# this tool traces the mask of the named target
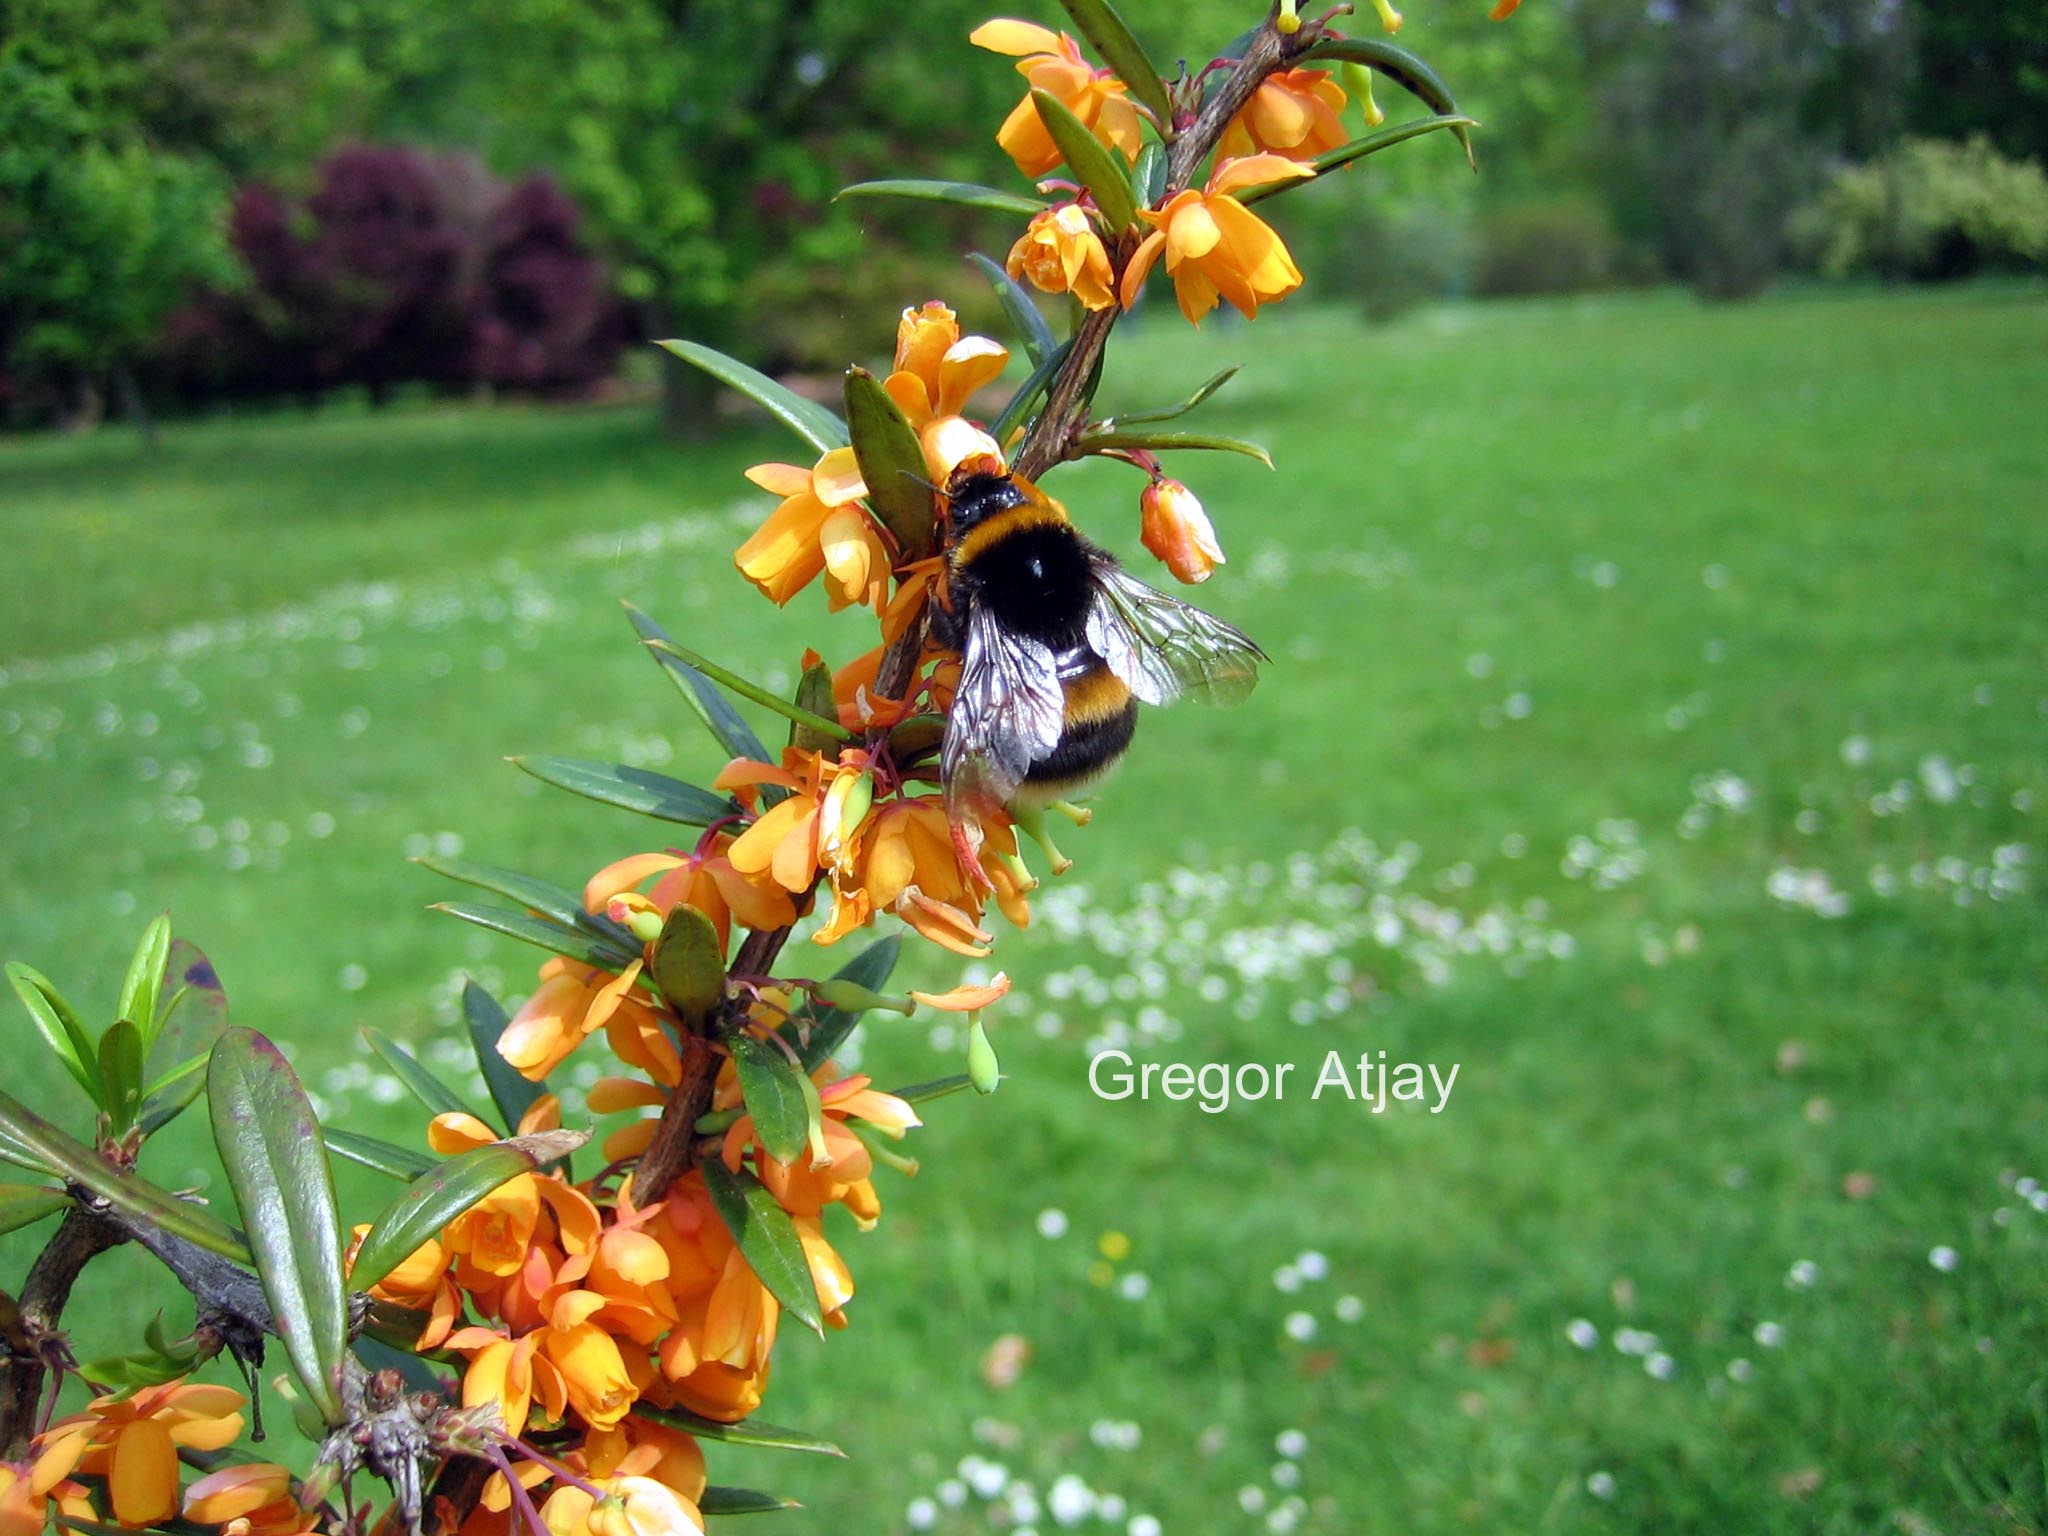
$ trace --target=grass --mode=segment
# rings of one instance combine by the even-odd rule
[[[1204,423],[1270,443],[1279,475],[1233,459],[1184,463],[1233,556],[1202,597],[1273,651],[1270,680],[1243,710],[1152,715],[1033,928],[998,949],[1020,988],[997,1030],[1009,1081],[991,1100],[936,1105],[879,1233],[842,1242],[861,1287],[845,1335],[784,1341],[768,1416],[835,1434],[851,1463],[714,1453],[714,1476],[801,1495],[787,1529],[901,1532],[971,1456],[1047,1492],[1064,1473],[1117,1496],[1170,1531],[2007,1531],[2048,1529],[2048,1230],[2014,1179],[2048,1172],[2041,813],[2047,807],[2048,311],[2037,288],[1808,298],[1711,311],[1668,297],[1447,309],[1367,332],[1337,313],[1281,310],[1254,331],[1147,326],[1111,375],[1105,402],[1148,405],[1232,359],[1249,365]],[[762,604],[730,572],[729,547],[760,507],[737,470],[791,448],[763,430],[677,451],[635,414],[448,411],[190,425],[148,460],[118,438],[0,445],[0,666],[0,953],[29,960],[101,1011],[145,914],[164,907],[214,956],[241,1020],[283,1038],[329,1109],[354,1127],[412,1139],[419,1116],[360,1065],[362,1024],[438,1047],[462,972],[519,993],[532,956],[420,911],[447,892],[404,857],[436,846],[570,880],[659,834],[535,786],[495,759],[522,750],[611,757],[708,777],[717,757],[615,616],[620,595],[754,676],[787,680],[805,643],[842,658],[867,643],[858,618]],[[1140,1060],[1296,1062],[1287,1100],[1229,1108],[1093,1098],[1090,1051],[1118,1040]],[[1327,1054],[1460,1068],[1441,1115],[1305,1097]],[[889,1083],[956,1071],[961,1042],[892,1018],[869,1031],[864,1064]],[[1136,485],[1107,465],[1053,483],[1091,532],[1132,552]],[[82,1348],[112,1340],[147,1269],[117,1254],[80,1291]],[[201,1130],[181,1124],[145,1160],[166,1183],[208,1181]],[[9,1089],[84,1129],[53,1064],[25,1050]],[[982,1357],[1004,1335],[1028,1340],[1030,1363],[1012,1387],[988,1385]],[[974,1492],[936,1530],[989,1528]],[[387,1195],[369,1177],[346,1183],[356,1215]],[[8,1274],[33,1252],[33,1232],[4,1241]]]

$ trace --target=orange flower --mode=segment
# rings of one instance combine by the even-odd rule
[[[430,1240],[399,1264],[371,1289],[372,1296],[426,1315],[428,1319],[415,1345],[422,1350],[437,1347],[447,1336],[462,1311],[461,1291],[447,1272],[450,1261],[448,1250],[438,1241]],[[351,1268],[361,1243],[371,1229],[368,1223],[354,1226],[348,1261]]]
[[[551,1494],[540,1512],[551,1536],[703,1536],[702,1515],[695,1501],[653,1477],[627,1475],[607,1479],[600,1484],[605,1497],[596,1500],[588,1490],[570,1485],[561,1486]]]
[[[186,1492],[182,1513],[188,1522],[229,1526],[229,1536],[299,1536],[317,1529],[317,1517],[303,1510],[293,1495],[290,1470],[270,1462],[228,1466],[199,1479]]]
[[[1008,350],[988,337],[962,336],[953,310],[934,300],[917,309],[906,309],[900,319],[894,368],[883,386],[919,435],[932,483],[943,486],[958,462],[982,452],[1000,457],[1000,450],[988,433],[961,415],[971,395],[1003,373],[1009,358]]]
[[[1122,278],[1122,301],[1130,308],[1162,249],[1181,310],[1192,323],[1198,323],[1222,296],[1248,318],[1255,316],[1261,303],[1283,298],[1299,287],[1303,277],[1278,235],[1230,194],[1279,179],[1313,175],[1308,169],[1279,155],[1265,154],[1220,163],[1204,190],[1186,189],[1157,210],[1140,210],[1140,216],[1155,226],[1136,250]]]
[[[733,838],[722,831],[688,855],[671,850],[630,855],[595,873],[586,884],[583,904],[592,913],[609,913],[613,902],[624,895],[643,901],[664,920],[678,901],[695,907],[713,920],[722,947],[729,942],[731,921],[736,917],[744,926],[767,931],[794,923],[797,914],[786,893],[771,880],[751,880],[732,867],[728,854]],[[656,874],[660,876],[642,899],[635,888]]]
[[[733,760],[713,781],[714,789],[753,791],[764,785],[775,785],[791,792],[759,815],[732,844],[728,856],[734,870],[748,879],[769,880],[795,897],[808,893],[816,882],[819,866],[819,814],[828,787],[841,772],[837,763],[827,763],[821,754],[792,748],[784,752],[784,767],[742,759]]]
[[[1288,68],[1268,76],[1226,128],[1215,151],[1219,162],[1266,150],[1297,160],[1310,160],[1347,142],[1347,134],[1340,117],[1347,100],[1346,93],[1327,71]]]
[[[1145,548],[1162,561],[1180,582],[1193,584],[1206,581],[1225,558],[1201,503],[1188,488],[1174,479],[1160,479],[1149,484],[1141,494],[1141,540]]]
[[[526,1078],[540,1082],[595,1030],[615,1022],[624,1028],[660,1031],[653,1003],[633,989],[644,964],[636,959],[617,975],[556,956],[540,967],[541,984],[509,1022],[498,1043],[499,1053]]]
[[[179,1449],[219,1450],[235,1441],[243,1427],[244,1395],[224,1386],[193,1384],[180,1380],[141,1390],[127,1397],[96,1397],[85,1410],[59,1421],[37,1439],[42,1448],[31,1480],[34,1486],[48,1492],[76,1470],[108,1480],[115,1516],[122,1525],[145,1526],[164,1520],[178,1509]]]
[[[828,574],[827,593],[833,611],[858,603],[881,609],[892,557],[876,522],[859,503],[868,493],[851,447],[826,452],[811,469],[783,463],[760,463],[747,471],[748,480],[783,499],[773,514],[735,553],[735,563],[742,574],[776,604],[784,604],[819,574]]]
[[[39,1467],[0,1463],[0,1536],[38,1536],[54,1527],[49,1506],[54,1500],[57,1513],[74,1520],[93,1521],[98,1518],[84,1486],[68,1479],[44,1477]]]
[[[1007,270],[1011,278],[1026,277],[1038,290],[1049,293],[1071,292],[1090,310],[1108,309],[1115,301],[1110,258],[1086,211],[1077,203],[1066,203],[1035,215],[1008,255]]]
[[[1519,7],[1521,0],[1498,0],[1489,13],[1490,19],[1497,22],[1502,21],[1514,14]]]
[[[1126,99],[1126,87],[1111,71],[1094,69],[1086,62],[1074,38],[1032,23],[997,18],[981,25],[969,36],[972,43],[990,51],[1020,58],[1017,68],[1034,90],[1042,90],[1064,103],[1101,143],[1122,152],[1127,160],[1135,162],[1142,144],[1139,111]],[[1063,157],[1046,128],[1029,93],[1005,120],[997,135],[998,143],[1026,176],[1036,178],[1060,165]]]

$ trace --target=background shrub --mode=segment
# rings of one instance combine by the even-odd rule
[[[2036,163],[2006,158],[1982,135],[1961,144],[1916,138],[1879,162],[1837,170],[1819,197],[1794,217],[1793,244],[1814,267],[1828,277],[1870,274],[1926,281],[1959,278],[1988,267],[2034,267],[2048,259],[2048,179]]]
[[[1496,295],[1574,293],[1612,286],[1622,267],[1618,237],[1605,210],[1590,199],[1523,203],[1487,212],[1478,222],[1473,287],[1479,294]]]

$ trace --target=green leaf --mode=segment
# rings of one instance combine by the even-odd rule
[[[176,1234],[213,1253],[244,1265],[251,1262],[250,1250],[239,1233],[199,1205],[182,1200],[136,1173],[115,1169],[91,1149],[32,1112],[11,1097],[0,1092],[0,1139],[8,1157],[90,1191],[129,1215]]]
[[[771,761],[765,744],[711,681],[676,655],[652,652],[657,663],[667,672],[728,756],[757,761]],[[629,602],[624,604],[631,623],[643,641],[673,641],[657,622]]]
[[[821,661],[805,671],[799,681],[794,701],[797,707],[825,718],[835,718],[837,709],[831,668]],[[790,727],[790,745],[802,751],[830,752],[834,744],[822,734],[793,721]]]
[[[436,902],[429,908],[604,970],[619,970],[631,960],[622,962],[613,947],[582,930],[568,928],[544,919],[497,906],[465,902]]]
[[[873,375],[856,366],[845,374],[844,394],[853,447],[867,491],[866,501],[906,561],[926,558],[934,551],[937,531],[933,494],[927,479],[928,467],[920,440],[899,407]]]
[[[1383,75],[1443,117],[1463,117],[1448,86],[1430,65],[1413,53],[1381,39],[1365,37],[1329,38],[1308,49],[1300,59],[1305,64],[1329,60],[1362,64]],[[1457,125],[1447,124],[1463,146],[1468,160],[1476,170],[1468,119]]]
[[[1082,33],[1102,57],[1106,65],[1126,84],[1133,99],[1148,110],[1159,129],[1170,130],[1173,125],[1172,105],[1160,73],[1109,0],[1059,0]]]
[[[797,1040],[792,1029],[786,1025],[784,1033],[798,1049],[804,1071],[816,1071],[854,1030],[861,1015],[855,1011],[826,1007],[799,1016],[798,1022],[808,1024],[808,1043]],[[844,979],[878,992],[894,969],[901,949],[901,934],[892,934],[866,947],[835,974],[835,979]]]
[[[967,1090],[973,1086],[971,1078],[966,1074],[955,1075],[888,1091],[892,1096],[914,1105],[930,1102]]]
[[[396,1178],[411,1180],[420,1176],[439,1165],[441,1160],[431,1154],[407,1148],[370,1136],[323,1125],[321,1134],[329,1149],[349,1161]]]
[[[1197,408],[1239,372],[1238,366],[1232,366],[1215,374],[1186,399],[1176,405],[1148,411],[1118,414],[1101,422],[1101,430],[1112,431],[1142,424],[1155,424],[1175,419]]]
[[[710,347],[682,340],[663,340],[656,345],[699,368],[755,401],[803,438],[821,454],[846,445],[849,439],[844,423],[824,407],[798,395],[749,366]]]
[[[828,720],[799,708],[770,691],[711,661],[689,648],[670,640],[647,641],[648,648],[658,654],[672,656],[684,661],[721,686],[790,720],[822,733],[835,742],[848,742],[855,739],[854,734],[841,727],[836,720]],[[721,815],[729,813],[729,808],[721,804]]]
[[[123,985],[115,1017],[131,1021],[137,1026],[144,1055],[153,1042],[159,1022],[158,1009],[160,990],[171,945],[171,926],[168,916],[158,916],[145,932],[133,957]]]
[[[796,1500],[773,1494],[745,1488],[707,1484],[697,1502],[700,1512],[707,1516],[729,1516],[759,1513],[770,1513],[802,1508]]]
[[[732,1423],[711,1419],[684,1408],[658,1409],[642,1401],[633,1408],[634,1416],[682,1430],[700,1439],[767,1449],[779,1449],[844,1458],[846,1453],[834,1443],[809,1432],[776,1425],[752,1418]]]
[[[306,1396],[330,1426],[343,1421],[339,1388],[348,1327],[340,1222],[319,1123],[296,1076],[274,1044],[253,1030],[237,1027],[226,1032],[216,1046],[208,1072],[208,1098],[216,1146],[248,1230],[257,1270],[287,1354]]]
[[[144,1045],[142,1029],[125,1015],[117,1020],[100,1036],[99,1069],[104,1092],[102,1107],[108,1116],[110,1132],[119,1137],[135,1124],[143,1094]]]
[[[1004,267],[983,253],[973,252],[967,257],[989,280],[1007,317],[1021,340],[1029,359],[1035,367],[1043,364],[1058,346],[1058,340],[1050,324],[1025,288],[1008,274]]]
[[[548,1091],[545,1084],[532,1082],[508,1063],[496,1047],[510,1019],[503,1008],[491,994],[473,980],[466,980],[462,997],[464,1015],[482,1075],[506,1130],[515,1130],[532,1104]]]
[[[780,1047],[741,1030],[727,1037],[747,1113],[752,1116],[763,1148],[780,1163],[793,1164],[805,1152],[809,1140],[810,1118],[803,1074]]]
[[[581,796],[652,817],[686,825],[707,826],[735,812],[734,802],[713,792],[645,769],[585,760],[546,756],[528,756],[509,759],[524,772]]]
[[[1356,160],[1425,134],[1445,129],[1461,132],[1477,125],[1476,120],[1465,116],[1447,115],[1416,119],[1392,125],[1330,151],[1311,162],[1318,175],[1337,169]],[[1263,184],[1237,194],[1239,203],[1250,205],[1293,187],[1311,185],[1310,179],[1297,178]]]
[[[1221,435],[1185,432],[1140,431],[1092,431],[1083,435],[1078,446],[1080,453],[1094,453],[1109,449],[1143,449],[1157,451],[1198,450],[1228,451],[1256,459],[1270,469],[1274,467],[1268,451],[1262,446],[1243,439]]]
[[[712,1158],[699,1165],[714,1206],[756,1277],[790,1315],[822,1336],[822,1319],[818,1297],[804,1250],[789,1215],[748,1168],[731,1173],[720,1158]]]
[[[536,876],[469,861],[418,856],[412,862],[448,878],[501,895],[562,926],[580,928],[615,947],[618,963],[608,968],[619,969],[640,954],[640,944],[625,928],[600,914],[591,914],[584,906],[580,894]]]
[[[1065,362],[1074,343],[1069,338],[1046,357],[1020,387],[990,426],[990,432],[999,443],[1006,442],[1010,433],[1024,423]]]
[[[10,961],[3,969],[52,1053],[96,1105],[101,1104],[103,1093],[99,1077],[96,1048],[73,1009],[48,979],[26,964]]]
[[[209,1052],[191,1057],[150,1082],[145,1088],[137,1122],[145,1136],[153,1134],[178,1115],[195,1100],[204,1088],[203,1071],[210,1056]]]
[[[394,1073],[419,1102],[433,1114],[460,1113],[475,1117],[475,1112],[454,1089],[435,1076],[405,1047],[374,1027],[363,1027],[361,1035],[376,1054]]]
[[[64,1191],[43,1186],[0,1182],[0,1234],[11,1232],[31,1224],[70,1206],[72,1202]]]
[[[1007,214],[1028,217],[1048,206],[1045,199],[964,182],[943,180],[889,179],[857,183],[843,188],[835,197],[835,201],[851,197],[894,197],[941,202]]]
[[[145,1088],[139,1123],[144,1135],[154,1134],[191,1104],[204,1089],[203,1067],[215,1041],[228,1024],[228,1002],[221,982],[207,954],[186,939],[173,939],[164,966],[163,988],[170,991],[170,1001],[160,1009],[155,1038],[149,1053],[149,1072],[154,1074]]]
[[[1133,170],[1133,183],[1142,207],[1155,207],[1164,196],[1169,163],[1166,147],[1158,141],[1148,141],[1143,148]]]
[[[517,1137],[473,1149],[444,1161],[422,1176],[378,1216],[360,1246],[348,1282],[351,1290],[369,1290],[455,1219],[497,1189],[522,1174],[534,1173],[574,1151],[588,1140],[587,1132],[553,1131]]]
[[[703,911],[680,900],[671,910],[654,949],[650,970],[657,987],[687,1025],[700,1025],[724,999],[726,983],[724,954],[715,925]]]
[[[1127,167],[1119,155],[1104,146],[1060,99],[1036,87],[1030,93],[1044,125],[1071,171],[1091,192],[1112,233],[1122,232],[1135,222],[1137,205]]]

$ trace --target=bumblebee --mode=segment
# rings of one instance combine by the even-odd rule
[[[962,669],[939,756],[944,800],[956,833],[991,808],[1027,810],[1086,792],[1114,766],[1133,740],[1138,703],[1161,705],[1180,697],[1234,704],[1251,692],[1266,654],[1239,629],[1136,580],[1072,525],[1059,505],[991,458],[976,458],[955,469],[944,492],[947,523],[944,586],[932,613],[932,638],[962,655]]]

